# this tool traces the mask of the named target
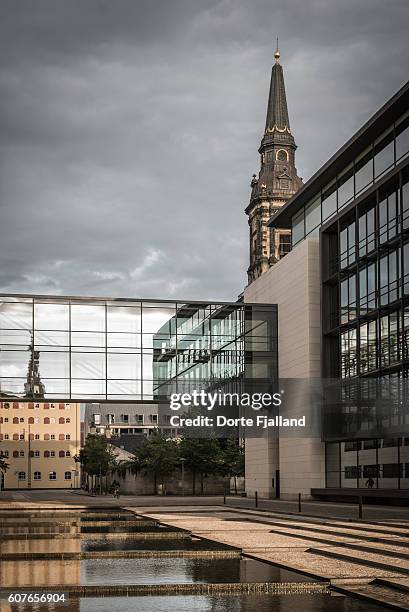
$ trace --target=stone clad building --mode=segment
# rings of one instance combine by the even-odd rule
[[[250,265],[248,269],[248,278],[249,284],[266,271],[290,250],[291,240],[291,233],[288,229],[270,228],[267,221],[281,208],[302,185],[302,179],[298,176],[295,164],[295,158],[296,144],[291,131],[284,82],[283,69],[280,63],[280,53],[277,49],[274,55],[275,61],[272,70],[265,128],[259,149],[261,166],[258,177],[254,174],[251,183],[252,190],[249,204],[245,211],[248,216],[248,220],[250,231]]]

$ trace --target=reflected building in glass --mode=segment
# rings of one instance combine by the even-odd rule
[[[277,376],[276,334],[277,315],[275,306],[258,304],[151,301],[134,300],[3,295],[0,299],[0,392],[3,397],[28,398],[40,395],[47,399],[107,402],[149,402],[166,401],[170,393],[213,388],[223,383],[233,385],[245,379],[270,381]]]

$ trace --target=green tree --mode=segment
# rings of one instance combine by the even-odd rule
[[[194,496],[196,492],[196,478],[199,473],[200,478],[201,492],[203,495],[204,489],[204,477],[218,472],[220,468],[221,452],[219,441],[215,438],[211,436],[200,438],[193,437],[187,434],[182,437],[180,444],[180,456],[185,459],[185,466],[192,472],[192,492]]]
[[[164,486],[165,477],[173,472],[179,464],[179,451],[177,441],[166,438],[156,431],[145,440],[138,453],[138,458],[134,469],[139,469],[153,476],[154,484],[154,493],[156,493],[158,481]]]
[[[221,475],[230,477],[234,479],[234,486],[235,494],[237,494],[237,477],[244,475],[245,467],[245,458],[244,447],[240,445],[238,440],[234,438],[230,438],[225,441],[222,447],[220,459],[220,466],[219,470]]]
[[[100,492],[102,487],[102,477],[115,470],[117,466],[117,461],[113,450],[106,436],[91,434],[87,436],[84,447],[80,451],[79,455],[74,459],[79,461],[84,471],[91,477],[99,477]]]
[[[0,470],[4,472],[5,472],[9,469],[9,465],[6,461],[5,457],[1,454],[0,455]]]

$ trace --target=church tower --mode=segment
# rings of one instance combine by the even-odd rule
[[[272,68],[265,129],[259,150],[261,166],[258,177],[254,174],[251,183],[252,190],[249,203],[245,211],[248,216],[248,220],[250,231],[250,265],[248,269],[248,280],[249,284],[267,270],[291,249],[291,231],[287,229],[270,229],[267,225],[269,220],[279,208],[285,204],[302,185],[302,180],[297,174],[295,163],[295,155],[296,145],[290,127],[283,74],[277,40],[277,48],[274,54],[275,62]]]

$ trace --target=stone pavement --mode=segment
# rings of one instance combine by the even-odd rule
[[[319,519],[304,515],[296,516],[288,514],[215,506],[177,506],[127,507],[140,515],[154,519],[166,525],[189,530],[193,536],[209,539],[240,548],[245,556],[264,561],[320,579],[328,580],[336,590],[397,609],[409,609],[409,520],[368,522],[331,518]]]

